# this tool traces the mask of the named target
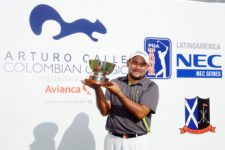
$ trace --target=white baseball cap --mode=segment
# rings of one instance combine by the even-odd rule
[[[129,59],[131,59],[136,56],[140,56],[144,58],[145,62],[148,63],[148,59],[149,60],[147,52],[143,51],[136,51],[132,53],[131,53],[129,57]]]

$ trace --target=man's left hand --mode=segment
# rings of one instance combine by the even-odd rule
[[[112,84],[108,86],[103,86],[106,88],[111,92],[117,95],[117,94],[121,93],[121,92],[120,88],[118,84],[114,82],[111,82]]]

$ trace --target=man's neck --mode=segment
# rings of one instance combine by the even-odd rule
[[[141,80],[142,80],[142,78],[138,80],[133,78],[129,75],[128,76],[128,84],[130,85],[135,84]]]

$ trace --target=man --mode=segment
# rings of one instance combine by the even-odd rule
[[[112,85],[105,87],[106,91],[105,95],[99,85],[94,85],[90,83],[83,83],[91,87],[95,90],[97,106],[103,116],[108,115],[106,126],[106,128],[109,132],[105,139],[104,150],[147,150],[151,144],[149,137],[151,119],[151,115],[155,113],[157,107],[159,96],[159,92],[158,85],[154,82],[144,77],[149,67],[148,62],[148,54],[143,51],[136,51],[130,55],[128,62],[127,60],[128,72],[128,76],[120,77],[111,81]]]

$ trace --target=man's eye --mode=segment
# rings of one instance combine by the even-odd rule
[[[142,66],[142,67],[146,65],[146,63],[141,63],[140,66]]]

